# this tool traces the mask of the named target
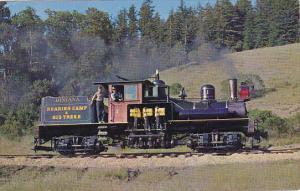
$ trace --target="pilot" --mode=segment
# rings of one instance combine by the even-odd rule
[[[122,101],[123,97],[122,99],[122,95],[119,91],[118,92],[114,86],[112,87],[111,98],[112,100],[118,102],[118,101]]]
[[[99,123],[104,123],[104,114],[105,116],[104,105],[104,90],[103,86],[100,85],[97,90],[93,97],[92,96],[92,101],[96,101],[96,106],[97,118]]]

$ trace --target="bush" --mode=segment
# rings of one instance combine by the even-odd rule
[[[32,131],[36,121],[38,120],[38,112],[36,107],[32,104],[23,104],[15,108],[11,108],[12,111],[6,113],[5,118],[2,124],[0,122],[0,133],[5,135],[9,137],[10,138],[17,138],[23,136],[27,134],[32,134],[33,131]]]
[[[0,126],[3,125],[4,122],[6,118],[6,115],[5,114],[7,113],[6,108],[1,105],[0,106]]]
[[[1,134],[3,134],[9,137],[10,138],[14,139],[22,136],[26,133],[25,132],[23,129],[21,124],[17,119],[16,115],[13,113],[9,113],[9,116],[8,114],[7,118],[2,126],[0,126],[0,130]]]
[[[294,127],[294,129],[300,131],[300,112],[298,113],[294,116],[290,119],[292,120],[290,120]]]
[[[270,91],[276,91],[272,89],[268,90],[266,90],[264,82],[259,75],[253,74],[238,74],[238,78],[237,76],[238,82],[238,89],[239,91],[239,86],[241,82],[248,82],[254,84],[255,94],[256,95],[251,95],[253,99],[253,97],[260,97]],[[228,98],[229,96],[229,84],[228,80],[223,80],[221,83],[221,90],[224,96],[224,97]]]
[[[54,83],[48,80],[44,79],[45,80],[38,80],[34,81],[32,85],[29,87],[29,91],[28,92],[24,97],[24,98],[23,102],[28,103],[32,103],[35,105],[40,105],[41,101],[42,98],[46,96],[53,96],[57,95],[54,87]]]
[[[17,109],[16,114],[18,122],[22,125],[23,129],[23,130],[27,135],[28,133],[30,134],[32,133],[33,127],[35,123],[35,121],[37,121],[39,117],[38,109],[32,104],[21,104]]]
[[[258,120],[258,129],[262,132],[267,132],[269,137],[280,137],[288,135],[291,135],[294,131],[292,124],[290,123],[288,119],[282,118],[274,114],[270,111],[263,111],[255,109],[255,110],[250,111],[249,116],[253,119]]]
[[[173,95],[179,95],[182,88],[182,85],[178,83],[173,83],[170,87],[170,94]]]
[[[263,90],[265,89],[265,85],[264,82],[259,75],[255,74],[238,74],[238,78],[240,81],[244,81],[251,82],[254,84],[256,90]]]

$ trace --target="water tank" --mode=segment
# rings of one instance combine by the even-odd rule
[[[201,97],[201,100],[204,101],[211,101],[215,100],[215,87],[213,85],[207,84],[202,86],[201,87],[200,93]]]

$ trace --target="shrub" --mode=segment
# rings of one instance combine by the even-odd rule
[[[280,137],[292,134],[294,131],[292,124],[290,123],[288,119],[282,118],[274,114],[270,111],[263,111],[255,109],[255,110],[250,111],[249,116],[251,117],[250,118],[258,120],[258,129],[262,132],[267,132],[269,137]]]
[[[32,85],[29,87],[29,91],[28,92],[24,97],[23,102],[28,103],[32,103],[35,105],[40,105],[41,101],[42,98],[46,96],[55,96],[56,94],[55,88],[54,87],[54,83],[48,80],[44,79],[45,80],[38,80],[34,81]]]
[[[4,122],[6,118],[6,115],[5,114],[7,113],[6,108],[1,105],[0,106],[0,126],[3,125]]]
[[[170,87],[170,94],[173,95],[179,95],[182,88],[182,85],[178,83],[173,83]]]
[[[36,121],[38,120],[38,112],[36,107],[32,104],[22,104],[15,108],[10,108],[11,111],[5,114],[5,117],[2,123],[2,125],[0,121],[0,133],[5,135],[9,137],[10,138],[15,138],[20,137],[27,134],[31,134]]]
[[[25,133],[28,134],[32,133],[32,131],[35,121],[37,121],[39,117],[38,111],[36,107],[32,104],[21,104],[17,109],[16,114],[18,122],[22,125],[22,128]]]
[[[260,97],[264,95],[266,93],[270,91],[276,91],[272,89],[268,90],[266,90],[264,82],[259,75],[253,74],[238,74],[238,88],[241,82],[248,82],[254,84],[255,94],[256,95],[250,95],[253,97]],[[228,80],[223,80],[221,83],[221,90],[224,96],[224,97],[228,98],[229,96],[229,84]]]
[[[13,113],[9,113],[9,116],[8,114],[7,118],[2,126],[0,126],[0,132],[5,135],[9,137],[10,138],[14,139],[24,135],[25,133],[25,131],[23,129],[21,124],[17,119],[16,115]]]
[[[294,129],[299,131],[300,129],[300,113],[299,111],[296,115],[291,118],[291,120],[290,120],[294,127]]]
[[[259,75],[255,74],[238,74],[238,78],[240,81],[244,81],[251,82],[254,84],[256,90],[263,90],[265,89],[265,85],[264,82]]]

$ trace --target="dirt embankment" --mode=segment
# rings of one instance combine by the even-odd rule
[[[68,167],[73,168],[149,168],[172,167],[192,167],[209,165],[222,164],[249,163],[261,163],[278,161],[291,160],[300,160],[300,151],[292,153],[266,154],[235,154],[228,156],[215,156],[208,154],[201,156],[190,156],[192,157],[179,156],[176,158],[167,157],[161,158],[154,157],[148,158],[139,157],[130,159],[126,158],[121,159],[115,158],[87,158],[89,157],[81,158],[50,158],[31,159],[23,157],[14,158],[10,159],[0,158],[0,165],[15,165],[32,166],[36,166],[40,167],[45,166]]]

